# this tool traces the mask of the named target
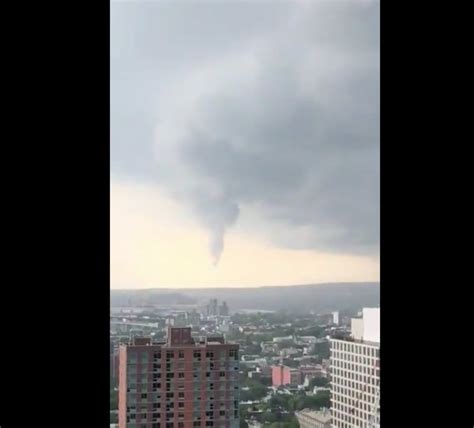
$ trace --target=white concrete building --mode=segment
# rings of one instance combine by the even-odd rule
[[[332,313],[333,319],[333,324],[338,325],[339,325],[339,313],[340,312],[336,311]]]
[[[364,308],[362,319],[353,320],[352,325],[353,329],[352,338],[340,339],[334,338],[330,340],[330,352],[332,403],[332,428],[380,428],[380,422],[379,410],[380,392],[380,308]]]
[[[364,327],[363,328],[363,340],[369,342],[380,343],[380,308],[364,308],[362,318]]]
[[[356,340],[362,340],[363,338],[364,323],[362,318],[352,318],[351,323],[351,333],[352,337]]]
[[[292,336],[285,336],[281,337],[274,337],[273,340],[274,344],[275,343],[292,342],[294,339],[294,337]]]

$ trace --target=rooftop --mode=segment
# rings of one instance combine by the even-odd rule
[[[296,413],[297,416],[305,416],[315,420],[319,422],[326,423],[331,421],[331,414],[329,410],[325,409],[321,411],[317,411],[309,409],[304,409]]]
[[[190,327],[170,327],[168,330],[168,334],[165,341],[153,341],[152,337],[148,337],[138,336],[132,337],[128,346],[153,346],[168,347],[181,346],[204,347],[208,345],[213,345],[232,344],[226,342],[225,338],[222,336],[211,335],[198,338],[192,336]]]
[[[356,339],[351,336],[344,336],[334,335],[330,337],[330,340],[336,340],[354,343],[356,343],[374,346],[380,347],[380,343],[371,341]]]

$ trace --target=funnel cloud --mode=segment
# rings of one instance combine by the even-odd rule
[[[225,251],[225,236],[235,228],[260,236],[278,247],[377,256],[379,245],[379,2],[361,1],[280,2],[270,5],[264,2],[231,2],[227,4],[166,2],[114,6],[133,35],[133,42],[116,55],[112,45],[112,85],[122,88],[114,92],[118,103],[142,124],[140,138],[133,140],[146,156],[128,161],[112,152],[112,169],[134,177],[151,170],[145,178],[185,205],[208,233],[210,257],[216,266]],[[121,123],[115,118],[111,136],[118,135],[114,153],[120,154]],[[131,75],[134,86],[127,87]]]

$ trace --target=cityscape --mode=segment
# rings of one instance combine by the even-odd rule
[[[284,0],[280,1],[206,0],[111,0],[110,7],[110,428],[377,428],[381,426],[380,363],[380,0]]]
[[[352,312],[344,311],[296,313],[280,311],[235,310],[226,302],[213,298],[199,305],[116,306],[111,308],[111,335],[110,362],[111,426],[125,427],[178,428],[197,427],[348,428],[380,428],[380,318],[379,307],[363,307]]]

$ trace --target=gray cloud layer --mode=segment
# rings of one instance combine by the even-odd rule
[[[191,60],[176,60],[175,76],[165,73],[163,87],[155,93],[161,99],[142,116],[156,121],[155,139],[156,171],[154,178],[177,198],[186,202],[210,233],[210,249],[216,263],[224,247],[224,234],[239,220],[239,213],[251,206],[262,220],[279,226],[271,232],[273,241],[282,246],[377,255],[379,243],[379,8],[378,2],[340,1],[336,2],[300,3],[294,2],[275,8],[273,20],[262,19],[272,6],[233,4],[233,14],[210,3],[203,10],[195,10],[216,32],[208,31],[209,40],[201,34],[194,49],[192,38],[185,35],[191,46],[177,45],[187,50]],[[200,26],[195,21],[184,20],[191,34],[198,34]],[[173,37],[167,47],[162,47],[166,55],[175,56]],[[171,35],[179,39],[180,31],[172,32],[177,22],[167,22]],[[146,50],[154,47],[153,38],[146,43]],[[154,65],[147,73],[160,72]],[[199,52],[200,59],[195,59],[192,52]],[[143,57],[152,58],[153,54],[149,52]]]

